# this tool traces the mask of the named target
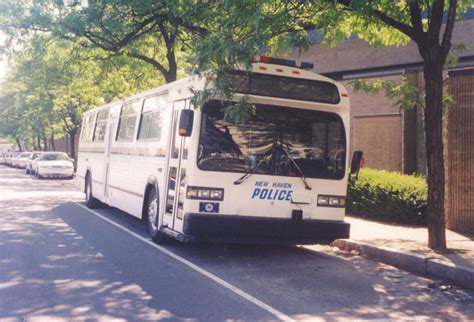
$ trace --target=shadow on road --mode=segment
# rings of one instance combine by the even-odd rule
[[[396,316],[411,316],[439,312],[439,316],[444,316],[443,308],[439,308],[436,300],[447,301],[443,295],[432,293],[427,287],[428,281],[385,265],[368,261],[359,257],[341,258],[322,252],[311,252],[299,247],[205,244],[184,244],[176,242],[166,246],[167,249],[189,260],[287,314],[302,319],[317,316],[328,318],[347,318],[370,319],[390,317],[396,311]],[[114,249],[109,249],[107,234],[112,238],[122,232],[99,219],[91,220],[95,223],[87,228],[70,215],[71,211],[61,211],[61,218],[85,238],[91,241],[106,258],[114,259],[115,251],[130,244],[142,249],[147,246],[131,237],[127,237],[122,247],[116,241]],[[146,235],[141,221],[116,209],[104,209],[100,211],[110,219],[145,237]],[[150,286],[136,280],[149,294],[154,294]],[[160,256],[161,262],[171,264],[174,260],[165,256]],[[196,286],[189,284],[184,292],[188,292]],[[143,262],[144,258],[138,257],[132,261]],[[463,317],[462,313],[454,312],[449,313]],[[85,211],[84,216],[94,216]]]
[[[272,316],[154,248],[131,236],[63,198],[24,199],[2,202],[2,223],[0,227],[0,318],[49,317],[53,316],[76,319],[124,319],[128,320],[193,319],[208,321],[232,319],[249,320],[270,320]],[[167,249],[187,259],[281,311],[297,319],[321,318],[326,319],[372,319],[422,316],[466,320],[472,317],[455,302],[427,289],[428,281],[383,265],[373,263],[358,257],[343,258],[295,247],[252,246],[172,243]],[[110,219],[142,235],[145,231],[140,221],[115,209],[102,209]]]

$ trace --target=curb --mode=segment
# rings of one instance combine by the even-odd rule
[[[432,276],[440,279],[449,281],[462,287],[467,288],[474,289],[474,267],[459,265],[437,259],[408,252],[404,252],[396,249],[380,246],[375,246],[367,243],[345,239],[339,239],[330,244],[342,250],[347,252],[356,251],[366,258],[387,264],[413,273]]]

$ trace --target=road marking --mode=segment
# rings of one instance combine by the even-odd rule
[[[256,298],[237,287],[227,282],[219,277],[184,258],[170,251],[165,248],[154,243],[150,240],[145,238],[107,218],[99,213],[77,202],[73,202],[77,205],[98,217],[107,222],[153,247],[172,258],[178,261],[204,276],[215,282],[255,305],[271,314],[282,321],[295,321],[295,320],[260,300]]]

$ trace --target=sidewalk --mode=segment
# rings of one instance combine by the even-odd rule
[[[382,246],[396,249],[407,252],[428,256],[453,263],[457,265],[465,265],[474,267],[474,236],[463,235],[449,230],[446,231],[448,253],[444,254],[436,253],[427,247],[428,235],[427,228],[389,224],[376,222],[354,217],[346,216],[345,220],[351,224],[350,240],[361,241],[377,246]]]
[[[447,230],[447,243],[448,251],[444,253],[437,253],[427,247],[428,234],[427,228],[381,223],[354,217],[346,216],[345,220],[351,224],[350,240],[336,240],[332,245],[349,252],[354,251],[367,258],[395,266],[408,271],[432,276],[453,282],[463,287],[474,288],[474,237],[457,233]]]

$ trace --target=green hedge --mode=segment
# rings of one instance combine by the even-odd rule
[[[369,218],[392,223],[422,225],[426,224],[426,214],[427,184],[425,178],[380,170],[364,168],[360,171],[358,179],[349,184],[347,199],[347,211],[352,215],[360,217]]]

